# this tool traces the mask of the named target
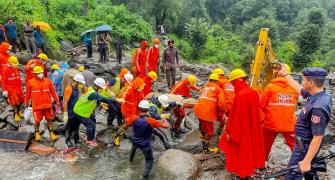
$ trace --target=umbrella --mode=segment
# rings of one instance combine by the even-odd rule
[[[113,29],[108,25],[103,25],[96,28],[97,33],[98,32],[106,31],[110,31]]]
[[[50,25],[44,22],[34,21],[33,24],[34,27],[37,28],[35,27],[39,25],[41,30],[51,30],[52,29]]]
[[[82,37],[86,35],[87,33],[91,33],[91,36],[95,36],[96,35],[96,31],[94,29],[91,29],[87,30],[83,32],[82,32],[80,36]]]

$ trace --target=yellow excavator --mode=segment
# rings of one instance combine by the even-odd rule
[[[251,69],[250,74],[250,81],[249,83],[252,88],[258,91],[262,91],[267,84],[274,78],[273,68],[277,68],[273,66],[279,66],[279,62],[276,60],[276,56],[271,46],[271,41],[268,36],[269,32],[269,28],[262,28],[260,32],[259,38],[256,45],[255,56],[253,60],[252,61],[250,69]]]

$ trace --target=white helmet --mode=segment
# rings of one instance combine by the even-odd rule
[[[130,84],[134,79],[133,75],[129,73],[128,73],[124,75],[125,80]]]
[[[93,83],[103,89],[106,89],[106,83],[104,79],[102,78],[96,78]]]
[[[140,101],[140,102],[138,106],[140,108],[145,109],[149,109],[150,107],[149,102],[147,100],[144,100]]]
[[[164,95],[160,95],[158,98],[158,100],[162,105],[164,107],[168,107],[169,105],[169,100],[168,96],[163,94]]]
[[[80,73],[78,74],[76,74],[73,78],[73,80],[83,84],[85,84],[85,80],[83,75]]]

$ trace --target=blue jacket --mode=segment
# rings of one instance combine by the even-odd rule
[[[157,106],[150,106],[149,111],[148,113],[150,117],[155,119],[159,120],[161,119],[160,115],[162,115],[158,113],[158,111],[157,107],[160,108],[162,108],[162,106],[160,102],[158,101],[158,97],[153,97],[151,100],[152,103],[156,105]],[[172,109],[178,105],[174,102],[169,102],[169,106],[163,110],[168,111]]]
[[[37,44],[44,44],[44,39],[42,33],[42,32],[35,30],[33,32],[33,36]]]
[[[84,38],[84,44],[87,46],[92,46],[92,40],[91,36],[89,36],[85,35]]]
[[[59,69],[55,71],[51,74],[50,79],[52,82],[55,88],[56,92],[59,97],[62,97],[63,96],[62,87],[62,80],[64,75],[64,71],[63,71]]]
[[[16,24],[6,24],[5,27],[6,33],[8,38],[13,39],[17,38],[16,29]]]

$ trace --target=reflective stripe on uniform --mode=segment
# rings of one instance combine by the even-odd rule
[[[287,103],[270,103],[267,105],[276,106],[295,106],[295,104]]]

